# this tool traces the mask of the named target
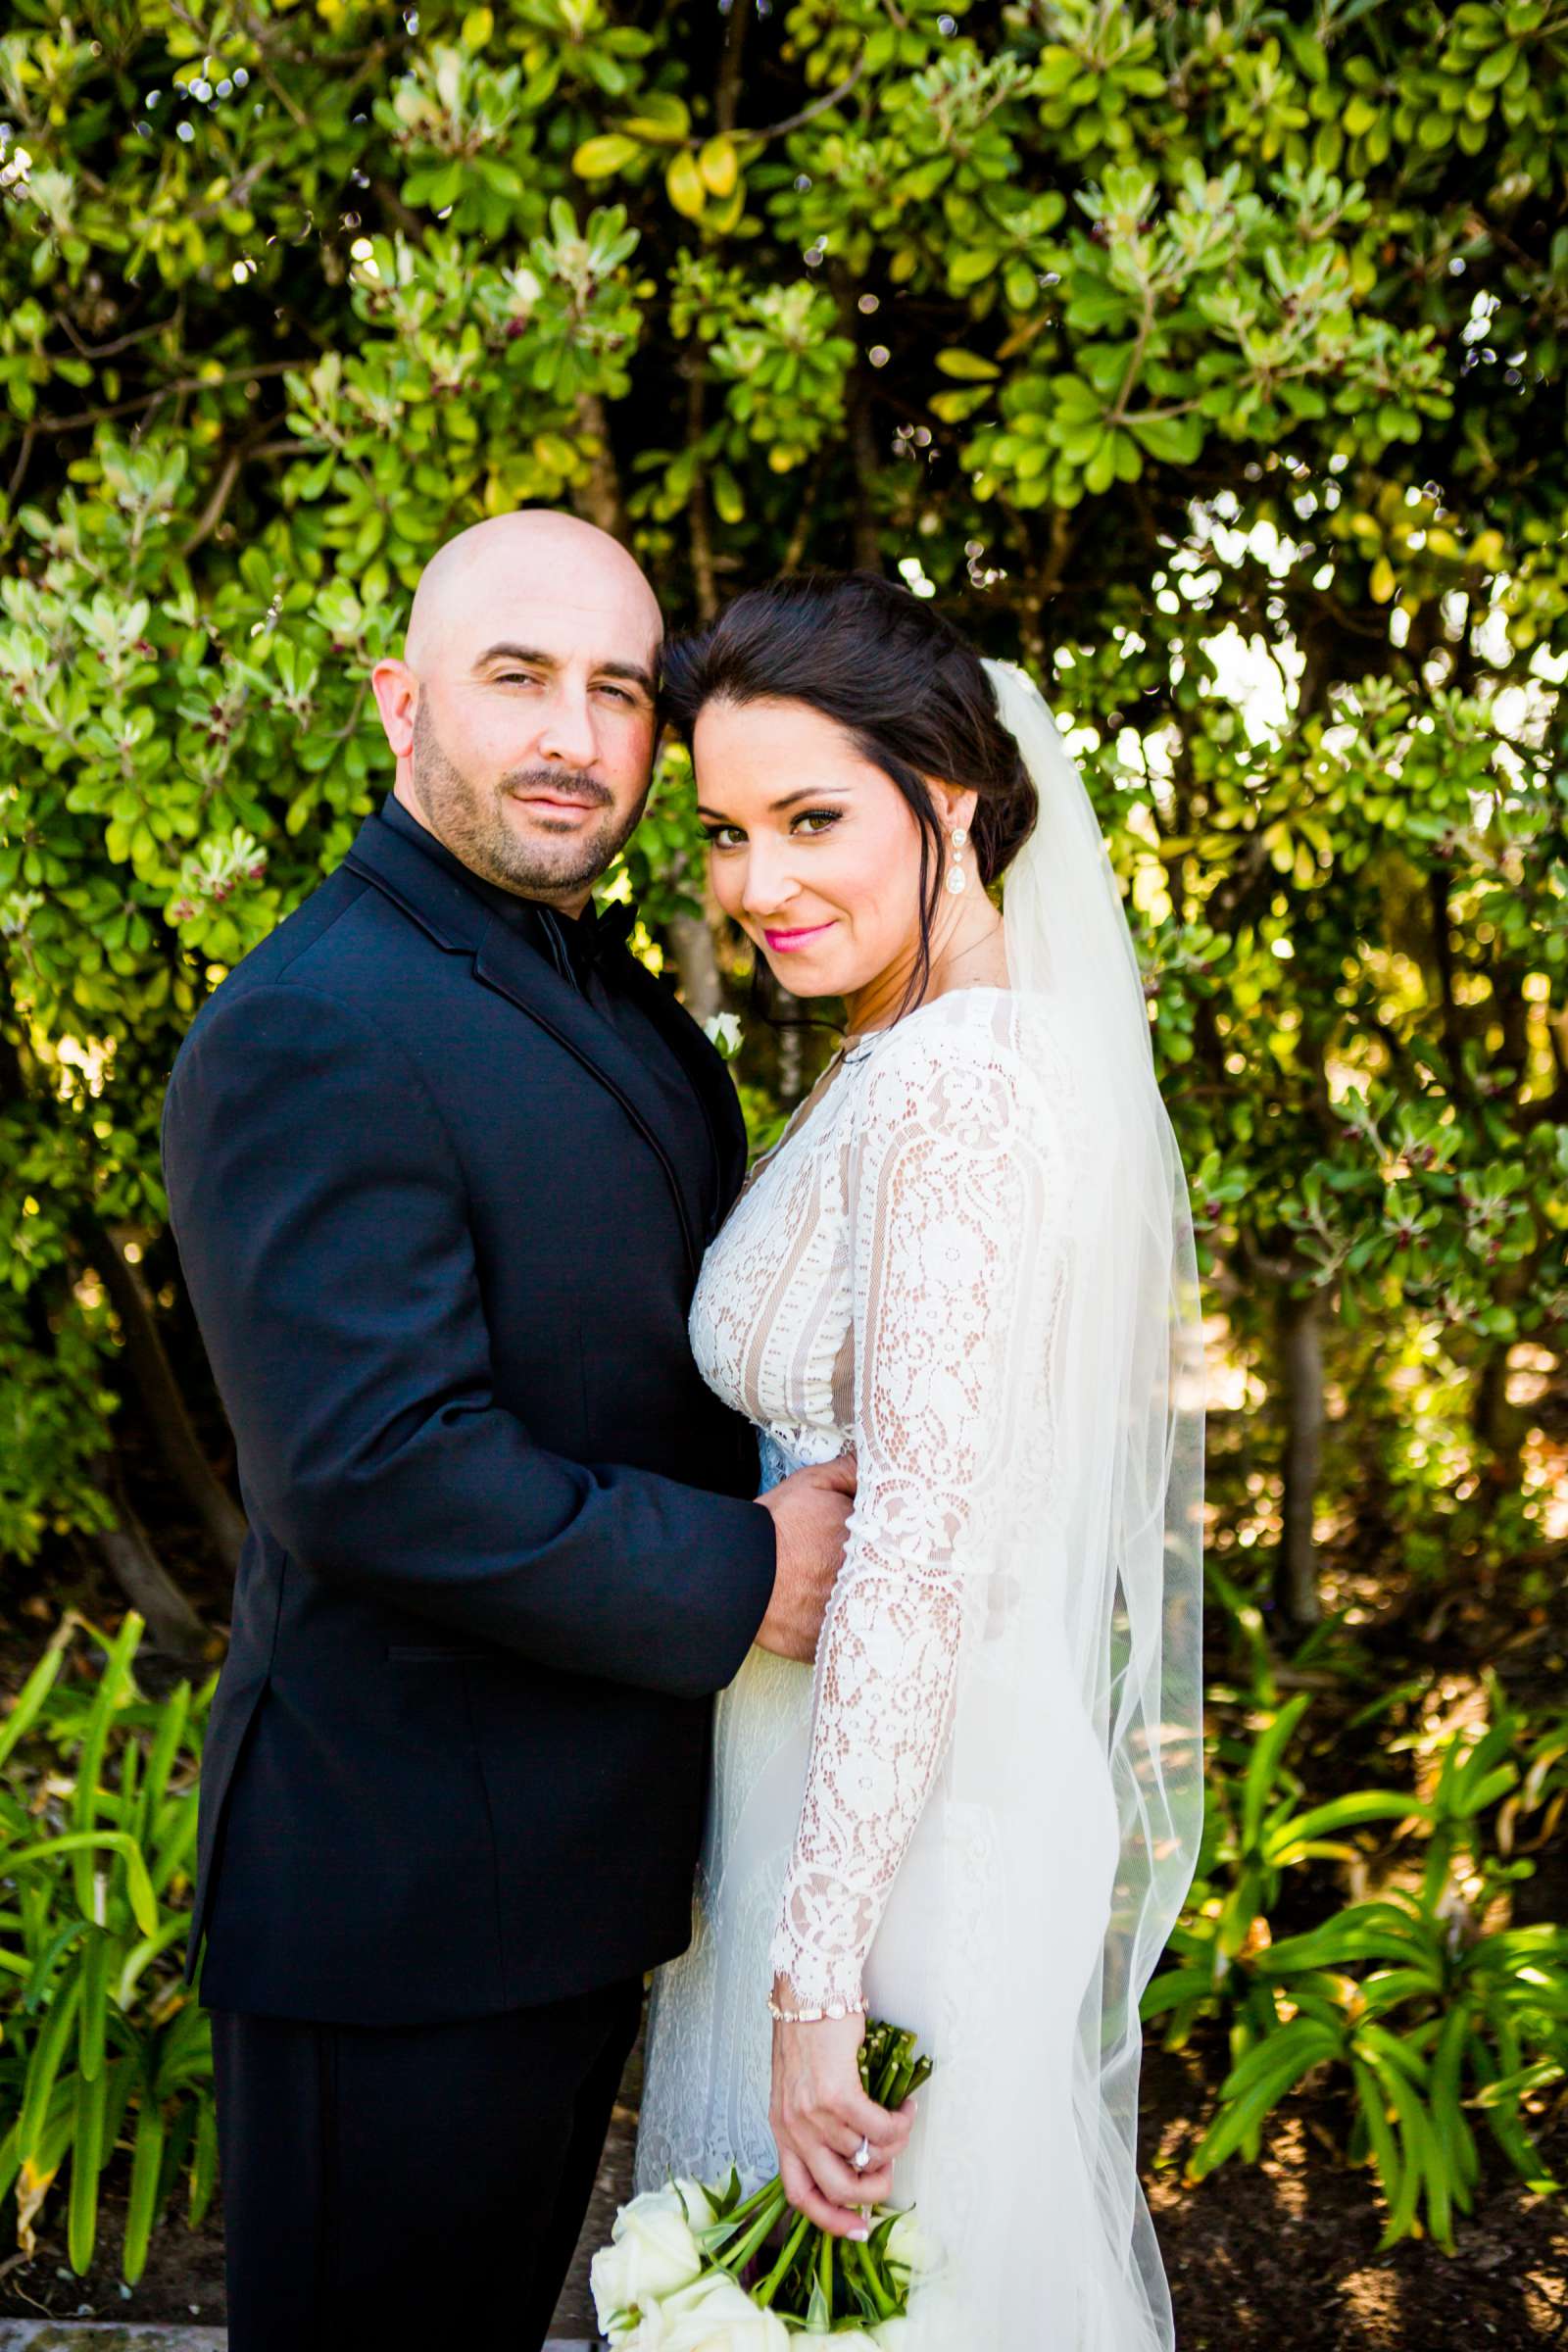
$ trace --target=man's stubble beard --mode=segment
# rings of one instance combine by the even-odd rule
[[[416,711],[411,757],[413,790],[430,830],[472,871],[515,894],[549,903],[577,896],[607,871],[641,819],[647,797],[646,789],[624,820],[617,815],[612,799],[604,784],[579,772],[537,767],[511,771],[494,786],[475,786],[449,759],[436,738],[426,704],[420,699]],[[529,788],[560,791],[602,805],[605,820],[590,833],[564,838],[554,855],[544,843],[522,841],[511,827],[501,804],[507,792]]]

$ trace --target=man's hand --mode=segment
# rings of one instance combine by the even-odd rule
[[[771,1600],[756,1639],[758,1645],[798,1662],[813,1663],[824,1610],[843,1558],[847,1519],[856,1489],[857,1468],[853,1454],[797,1471],[759,1498],[774,1519],[777,1550],[776,1574]]]

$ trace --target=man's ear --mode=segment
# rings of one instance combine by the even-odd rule
[[[389,657],[377,662],[371,670],[370,681],[384,732],[395,757],[400,760],[409,757],[412,747],[419,688],[414,672],[404,661]]]

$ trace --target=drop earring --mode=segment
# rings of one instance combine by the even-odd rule
[[[964,890],[967,884],[967,877],[961,861],[961,854],[968,841],[968,831],[963,825],[956,825],[952,829],[951,840],[954,857],[946,878],[946,886],[950,893],[956,894]]]

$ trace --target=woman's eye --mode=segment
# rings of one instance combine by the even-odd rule
[[[795,820],[797,825],[808,827],[812,834],[826,830],[839,820],[843,811],[833,808],[802,810]]]
[[[742,837],[739,828],[731,826],[715,826],[705,829],[708,842],[711,848],[724,850],[736,847]]]

